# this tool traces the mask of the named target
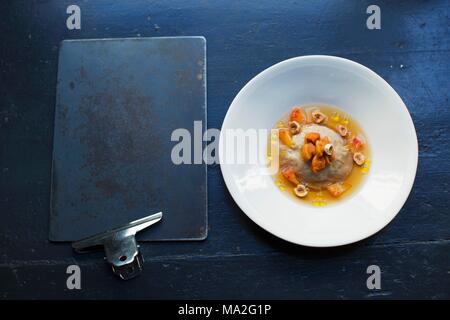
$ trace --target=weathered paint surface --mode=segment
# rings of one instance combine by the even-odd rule
[[[163,222],[139,233],[139,240],[200,240],[206,237],[207,220],[206,213],[206,165],[176,165],[171,160],[171,150],[175,144],[170,138],[173,131],[179,128],[186,128],[194,136],[193,121],[200,121],[206,126],[205,57],[205,39],[201,37],[159,37],[104,40],[68,40],[61,43],[59,55],[58,80],[55,113],[50,225],[50,239],[54,241],[74,241],[115,228],[153,213],[163,211]],[[180,180],[190,183],[196,188],[187,188]],[[177,202],[170,196],[163,195],[177,195]]]
[[[105,298],[256,298],[260,297],[275,298],[450,298],[450,195],[450,151],[447,135],[449,131],[450,38],[448,29],[449,1],[376,1],[382,12],[382,30],[370,31],[365,28],[367,1],[254,1],[244,4],[240,1],[188,1],[152,2],[80,1],[82,13],[82,30],[69,32],[65,27],[65,8],[74,1],[32,1],[17,1],[0,3],[2,44],[0,51],[0,209],[2,220],[0,227],[0,293],[2,297]],[[401,96],[410,111],[418,134],[420,154],[418,173],[412,193],[400,213],[390,225],[372,238],[343,248],[316,250],[294,246],[277,239],[255,226],[239,209],[228,194],[218,166],[208,167],[209,235],[204,243],[158,243],[141,245],[146,261],[144,276],[125,285],[113,277],[98,253],[75,257],[68,245],[47,242],[51,159],[58,49],[60,40],[72,38],[130,37],[140,36],[203,35],[208,40],[208,125],[219,129],[231,101],[243,85],[264,68],[290,57],[308,54],[328,54],[346,57],[368,66],[388,81]],[[87,277],[82,292],[70,292],[65,289],[65,267],[78,262]],[[372,264],[378,264],[382,271],[382,291],[367,291],[365,269]]]

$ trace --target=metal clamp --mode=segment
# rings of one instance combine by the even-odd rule
[[[112,271],[123,280],[127,280],[135,277],[141,273],[143,266],[143,259],[138,248],[135,237],[136,233],[158,222],[162,219],[162,211],[161,212],[136,220],[118,228],[83,239],[72,243],[74,250],[80,253],[85,252],[94,247],[103,246],[106,254],[106,259],[112,266]]]

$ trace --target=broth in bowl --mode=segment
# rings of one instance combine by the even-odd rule
[[[316,206],[323,206],[340,201],[352,194],[362,182],[370,167],[370,151],[366,136],[357,122],[335,106],[316,105],[306,105],[308,106],[293,107],[290,112],[282,117],[275,125],[276,133],[272,133],[268,149],[269,160],[271,157],[271,139],[279,140],[279,170],[274,176],[274,182],[280,190],[303,202]]]

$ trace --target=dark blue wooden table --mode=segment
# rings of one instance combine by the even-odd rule
[[[450,121],[449,105],[450,65],[449,1],[251,1],[172,1],[168,2],[95,0],[36,0],[32,1],[1,1],[0,9],[0,297],[5,298],[302,298],[310,299],[321,298],[450,298],[450,147],[448,140]],[[224,184],[218,165],[208,167],[209,235],[205,242],[144,243],[141,248],[146,259],[144,274],[136,280],[124,282],[116,278],[102,260],[102,252],[75,256],[68,244],[55,244],[48,241],[48,219],[58,46],[61,39],[201,35],[207,38],[208,108],[208,127],[220,128],[229,105],[242,86],[256,74],[275,63],[294,56],[317,54],[342,56],[366,65],[387,80],[400,95],[410,111],[418,134],[420,154],[418,172],[412,193],[400,213],[390,225],[374,236],[359,243],[334,249],[315,249],[296,246],[275,238],[251,222],[232,200]],[[82,269],[82,290],[66,289],[66,267],[77,263]],[[368,291],[366,268],[373,263],[381,267],[381,290]],[[381,30],[368,30],[366,9],[371,3],[381,7]],[[68,30],[66,9],[72,3],[81,7],[81,30]]]

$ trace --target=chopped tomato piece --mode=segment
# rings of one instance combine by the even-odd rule
[[[279,129],[279,137],[282,143],[289,147],[292,147],[293,143],[293,141],[288,129],[286,128],[283,128]]]
[[[338,183],[340,182],[327,186],[327,189],[332,196],[334,197],[338,197],[341,195],[351,187],[352,186],[348,183]]]
[[[283,177],[292,183],[296,185],[300,184],[296,176],[295,171],[291,168],[289,167],[287,168],[282,169],[281,173]]]
[[[297,107],[294,107],[291,113],[290,117],[290,121],[295,121],[299,123],[303,122],[305,119],[305,118],[301,109]]]
[[[311,143],[315,144],[317,140],[321,139],[320,138],[320,134],[316,132],[310,132],[305,134],[305,143],[311,142]]]
[[[325,145],[329,143],[329,141],[328,137],[324,136],[323,138],[317,141],[316,142],[315,147],[316,145],[315,154],[318,155],[320,157],[322,157],[324,152]]]
[[[315,146],[311,143],[306,143],[302,146],[301,151],[301,155],[304,160],[307,161],[311,160],[315,153]]]
[[[320,141],[322,140],[318,140],[315,145],[315,154],[319,156],[317,157],[322,157],[324,149],[324,146],[322,142]]]
[[[313,159],[311,164],[311,168],[312,172],[316,173],[325,168],[326,166],[326,160],[322,157],[317,154],[313,157]]]
[[[361,150],[363,146],[363,142],[357,137],[355,136],[351,138],[350,143],[351,148],[353,152],[355,152]]]

